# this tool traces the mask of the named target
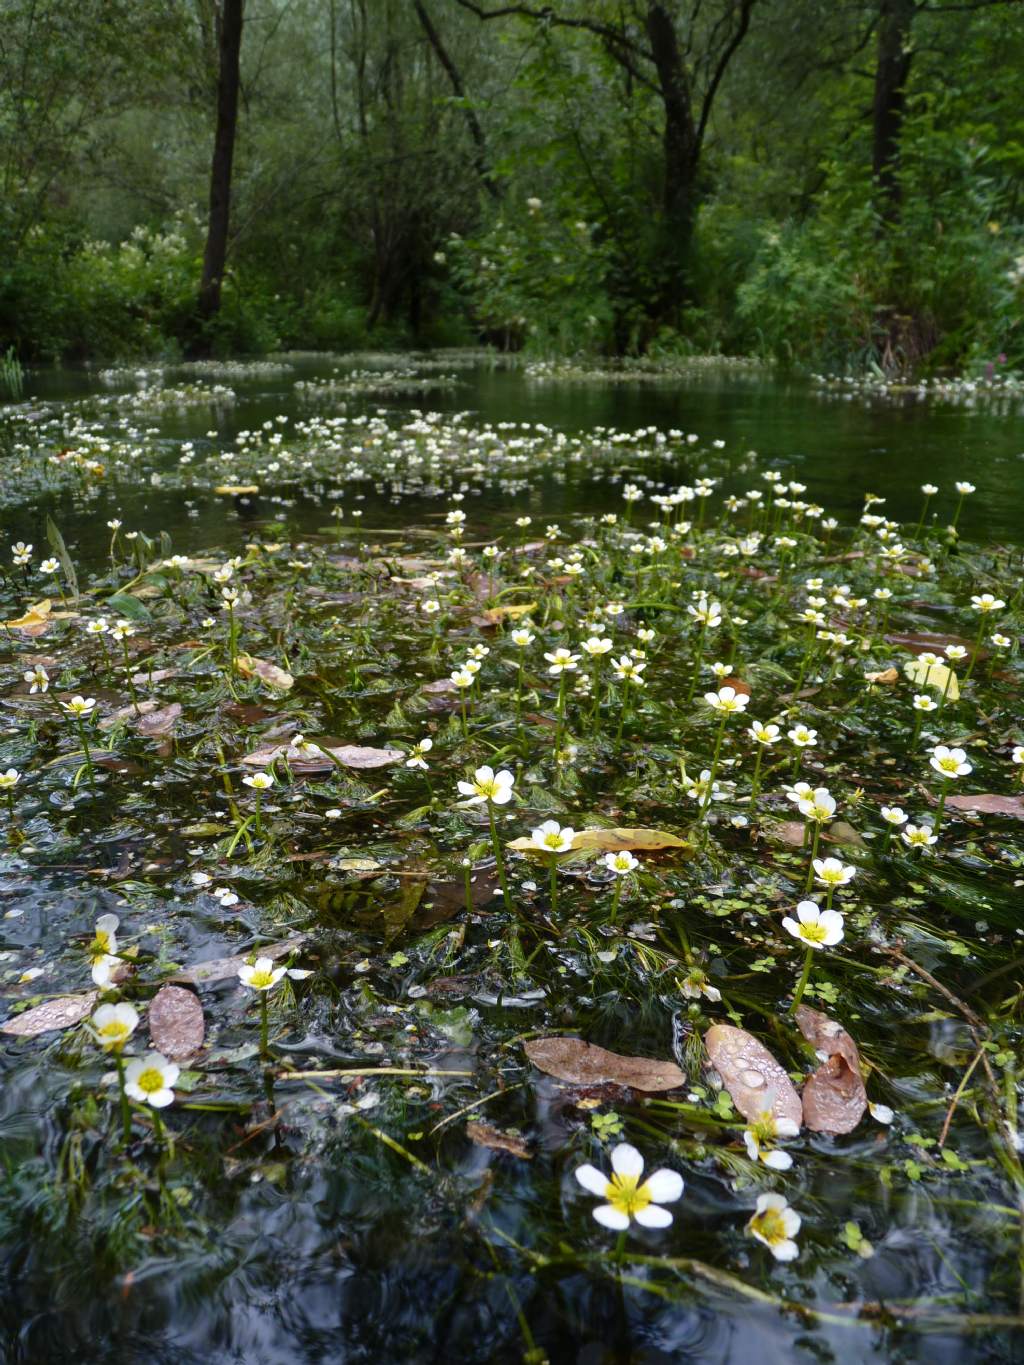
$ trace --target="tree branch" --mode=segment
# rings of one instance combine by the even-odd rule
[[[715,97],[726,70],[734,55],[746,36],[749,28],[752,11],[757,0],[741,0],[739,20],[736,30],[721,55],[703,98],[697,132],[698,147],[702,146]]]

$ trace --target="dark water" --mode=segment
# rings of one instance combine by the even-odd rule
[[[211,1118],[208,1148],[191,1127],[196,1184],[210,1190],[194,1223],[185,1203],[188,1251],[174,1259],[141,1255],[125,1269],[115,1226],[96,1229],[97,1258],[54,1269],[22,1199],[1,1210],[7,1246],[0,1359],[18,1365],[59,1365],[66,1361],[183,1365],[515,1364],[528,1349],[515,1317],[519,1307],[553,1365],[787,1364],[791,1362],[1007,1362],[1024,1357],[1010,1329],[918,1335],[885,1319],[886,1304],[912,1305],[918,1295],[977,1311],[1012,1302],[1013,1211],[1004,1208],[1005,1188],[979,1171],[975,1185],[886,1190],[877,1182],[876,1130],[864,1124],[829,1171],[829,1141],[819,1138],[804,1207],[836,1229],[852,1211],[878,1249],[872,1260],[806,1252],[796,1293],[815,1305],[865,1299],[879,1305],[879,1323],[803,1321],[800,1314],[680,1275],[673,1299],[617,1290],[611,1276],[587,1273],[577,1258],[608,1249],[609,1238],[591,1222],[561,1154],[581,1122],[560,1109],[556,1088],[542,1081],[536,1091],[511,1093],[485,1111],[501,1127],[535,1128],[535,1161],[519,1164],[467,1146],[457,1124],[423,1150],[432,1172],[417,1171],[333,1111],[345,1092],[323,1101],[283,1087],[284,1125],[251,1135],[240,1118],[227,1146],[242,1176],[222,1164],[220,1115]],[[806,382],[753,374],[701,374],[684,385],[561,386],[482,367],[459,373],[460,387],[420,399],[363,400],[348,411],[415,408],[474,412],[481,422],[541,422],[560,429],[675,427],[724,444],[729,458],[754,448],[846,524],[857,518],[865,489],[880,493],[889,517],[916,521],[923,481],[940,485],[940,520],[952,514],[956,478],[978,485],[959,522],[966,537],[1024,542],[1024,432],[1016,415],[940,403],[824,398]],[[457,1069],[474,1059],[501,1068],[506,1037],[534,1021],[529,1011],[476,1001],[471,1052],[445,1043],[444,1029],[460,1024],[435,1003],[417,1013],[397,975],[391,996],[368,1008],[311,1006],[281,1047],[298,1061],[333,1054],[346,1066],[352,1030],[384,1041],[394,1063]],[[226,501],[143,487],[96,501],[85,513],[68,497],[53,506],[68,541],[83,559],[103,560],[109,515],[152,535],[167,530],[180,552],[237,545],[253,526]],[[23,915],[6,924],[6,948],[47,947],[72,933],[86,938],[97,915],[116,907],[125,919],[159,920],[180,881],[161,899],[134,889],[131,913],[102,882],[34,870],[12,859],[0,891]],[[4,1074],[0,1145],[9,1173],[58,1143],[62,1100],[79,1059],[14,1048]],[[688,1164],[685,1219],[672,1251],[718,1264],[724,1246],[746,1284],[766,1295],[779,1288],[771,1265],[744,1244],[734,1190],[721,1168],[695,1157]],[[285,378],[236,382],[236,404],[144,420],[167,441],[226,442],[280,414],[308,416]],[[621,491],[583,473],[563,480],[551,475],[516,500],[485,488],[467,507],[473,526],[490,529],[526,509],[546,518],[621,505]],[[552,1019],[590,1011],[606,1044],[628,1051],[665,1047],[610,973],[605,981],[565,984],[546,1001]],[[440,1077],[407,1089],[380,1084],[384,1099],[367,1117],[384,1132],[424,1129],[478,1097],[475,1080]],[[930,1061],[966,1044],[961,1026],[938,1013],[926,1028],[918,1024],[896,1083],[905,1106],[934,1104],[947,1076]],[[109,863],[117,863],[120,844],[178,856],[153,825],[154,809],[137,789],[110,810]],[[174,951],[232,952],[234,941],[210,907],[179,929]],[[209,771],[183,761],[167,776],[178,809],[208,817]],[[438,505],[413,497],[397,507],[369,487],[362,505],[367,526],[414,524]],[[221,1050],[252,1041],[227,982],[208,1006]],[[28,401],[79,399],[97,388],[88,375],[30,375]],[[42,543],[42,509],[22,508],[2,515],[10,535]],[[895,1027],[877,996],[864,1002],[864,1033],[891,1042]],[[300,500],[286,515],[299,536],[324,526],[323,505]],[[983,909],[987,920],[1014,923],[1012,898],[992,892]],[[556,1262],[531,1266],[504,1241],[539,1244]],[[666,1243],[640,1232],[633,1251],[657,1256]],[[345,826],[356,850],[384,834]],[[248,1088],[225,1081],[222,1098],[245,1100]],[[987,1148],[964,1140],[963,1155],[984,1160]],[[998,1283],[988,1283],[994,1245],[1001,1255]],[[735,474],[735,491],[754,485],[753,474]],[[271,915],[254,876],[251,899]],[[375,1016],[394,1003],[394,1028]],[[420,1028],[402,1053],[401,1029]]]
[[[966,500],[958,524],[964,537],[1018,543],[1024,539],[1024,400],[965,403],[904,395],[888,398],[825,394],[809,379],[777,377],[771,371],[695,371],[692,378],[654,383],[563,383],[532,379],[517,369],[478,367],[457,370],[458,386],[419,398],[359,399],[342,409],[351,413],[414,408],[445,413],[468,411],[480,423],[531,422],[574,433],[602,426],[627,431],[649,426],[698,434],[701,442],[723,441],[729,463],[738,463],[748,449],[759,452],[758,468],[776,467],[807,486],[805,496],[848,524],[860,513],[864,491],[878,492],[887,501],[874,509],[897,521],[917,521],[923,482],[941,488],[929,509],[938,525],[952,517],[957,499],[953,482],[967,480],[978,490]],[[194,441],[200,449],[231,441],[282,413],[294,419],[339,410],[339,405],[312,408],[296,401],[292,379],[327,375],[339,367],[310,360],[295,363],[294,376],[230,382],[238,401],[212,410],[204,407],[134,420],[141,426],[157,426],[167,442]],[[181,552],[238,539],[225,523],[225,503],[201,500],[189,516],[180,493],[146,488],[100,500],[85,519],[58,505],[61,523],[86,553],[104,550],[106,517],[117,514],[147,534],[169,531]],[[111,388],[85,372],[53,371],[29,374],[24,398],[57,401],[133,388],[130,380]],[[619,505],[619,496],[578,480],[544,483],[540,500],[547,517]],[[400,513],[369,489],[364,502],[365,525],[389,525],[420,510],[405,503]],[[12,535],[39,543],[41,518],[26,510],[1,517]],[[312,506],[293,512],[292,527],[301,533],[322,525],[323,511]],[[475,510],[489,519],[508,505],[505,495],[484,493]],[[724,479],[723,491],[741,493],[758,482],[750,472]],[[181,382],[170,370],[161,383]]]

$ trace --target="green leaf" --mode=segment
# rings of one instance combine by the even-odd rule
[[[52,518],[48,515],[46,521],[46,534],[49,545],[61,564],[65,579],[72,597],[76,599],[79,595],[79,589],[76,571],[69,555],[63,538]]]

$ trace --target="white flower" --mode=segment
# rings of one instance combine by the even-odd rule
[[[527,627],[521,627],[514,630],[510,633],[510,637],[514,645],[520,648],[525,648],[535,639],[535,635]]]
[[[63,709],[70,714],[80,718],[90,715],[96,705],[95,699],[75,694],[69,702],[60,702]]]
[[[579,656],[571,653],[568,649],[561,647],[552,652],[545,652],[544,657],[550,665],[548,671],[550,675],[559,676],[564,672],[576,670],[578,664]]]
[[[641,864],[629,850],[624,850],[617,852],[609,852],[604,855],[603,862],[606,869],[619,876],[624,876],[634,871]]]
[[[575,831],[569,827],[561,827],[556,820],[547,820],[531,832],[531,840],[536,847],[550,854],[556,854],[568,851],[572,848]]]
[[[424,756],[433,748],[432,738],[426,737],[414,746],[405,762],[405,767],[427,770],[428,766]]]
[[[817,731],[800,724],[787,731],[787,736],[794,745],[799,748],[813,746],[817,740]]]
[[[721,624],[721,605],[716,601],[710,601],[705,597],[701,597],[696,606],[691,604],[687,606],[687,611],[693,619],[706,628],[715,628]]]
[[[21,775],[15,768],[11,767],[4,772],[0,772],[0,790],[9,790],[14,788],[20,780]]]
[[[641,675],[646,666],[645,662],[637,662],[631,659],[627,655],[623,655],[619,658],[612,661],[614,675],[619,681],[631,683],[637,686],[645,686],[645,681]]]
[[[763,745],[771,745],[777,742],[780,736],[780,727],[775,724],[765,725],[754,719],[748,729],[748,734],[757,742]]]
[[[139,1024],[139,1014],[129,1003],[100,1005],[91,1017],[89,1027],[99,1046],[108,1051],[119,1051],[129,1039]]]
[[[798,801],[798,809],[807,819],[822,823],[831,819],[836,811],[836,801],[825,788],[817,788],[807,796]]]
[[[497,805],[505,804],[511,800],[514,777],[509,770],[499,770],[496,774],[490,765],[483,765],[475,771],[472,782],[458,781],[458,791],[467,798],[467,804],[472,805],[489,801]]]
[[[787,1261],[795,1259],[799,1253],[799,1248],[794,1240],[801,1226],[801,1218],[781,1194],[767,1193],[758,1196],[755,1213],[747,1225],[748,1232],[768,1247],[777,1261]]]
[[[581,649],[591,657],[599,657],[611,651],[613,647],[613,641],[608,638],[601,638],[593,636],[583,641]]]
[[[150,1052],[143,1057],[131,1060],[125,1070],[125,1091],[131,1098],[158,1108],[169,1106],[174,1100],[173,1087],[180,1073],[180,1067],[157,1052]]]
[[[772,1148],[773,1141],[780,1137],[796,1137],[799,1132],[799,1126],[795,1121],[781,1117],[776,1117],[770,1109],[761,1113],[742,1136],[751,1161],[760,1161],[771,1169],[781,1171],[790,1169],[794,1160],[788,1153]]]
[[[749,696],[742,692],[737,692],[732,686],[725,686],[714,692],[705,693],[704,698],[708,705],[714,709],[724,714],[739,713],[743,712],[749,702]]]
[[[873,1103],[869,1101],[868,1108],[871,1115],[876,1121],[885,1125],[891,1124],[894,1119],[894,1111],[887,1105]]]
[[[926,712],[930,712],[938,709],[938,703],[926,694],[915,694],[913,700],[913,708],[919,711]]]
[[[814,859],[813,864],[816,880],[830,889],[836,889],[849,883],[856,874],[856,870],[853,866],[844,864],[838,859],[833,857],[828,857],[823,859]]]
[[[257,791],[264,791],[270,789],[274,784],[274,779],[269,773],[259,773],[246,776],[242,779],[243,784]]]
[[[821,911],[815,902],[803,900],[796,907],[797,921],[788,916],[783,919],[783,927],[792,935],[811,947],[818,948],[836,945],[843,937],[843,918],[841,914],[832,910]]]
[[[962,495],[968,495],[974,493],[976,490],[974,485],[966,481],[956,481],[955,488],[958,493]]]
[[[908,823],[901,836],[902,840],[910,847],[917,847],[924,848],[935,844],[938,840],[937,836],[933,834],[931,826]]]
[[[672,1215],[662,1205],[677,1201],[683,1193],[684,1183],[678,1173],[664,1168],[656,1171],[640,1184],[645,1161],[638,1150],[629,1143],[619,1143],[611,1153],[612,1175],[610,1179],[592,1165],[585,1164],[575,1170],[576,1180],[590,1193],[609,1202],[594,1208],[594,1218],[604,1226],[616,1231],[628,1230],[631,1219],[646,1228],[664,1228],[672,1223]]]
[[[966,755],[964,750],[960,748],[950,748],[944,745],[936,745],[932,751],[930,766],[938,772],[945,778],[950,779],[968,775],[973,769],[971,764],[966,761]]]
[[[989,593],[979,595],[972,595],[971,600],[972,608],[981,613],[989,613],[1003,609],[1006,605],[1004,601],[995,597]]]
[[[921,491],[924,495],[929,497],[939,493],[939,487],[933,484],[927,483],[921,486]]]
[[[265,957],[260,957],[252,964],[244,964],[239,968],[238,976],[243,985],[257,991],[267,991],[276,986],[286,973],[286,967],[274,967],[272,959]]]
[[[23,675],[24,681],[30,684],[30,693],[47,692],[49,687],[49,676],[44,666],[37,663],[31,670],[26,671]]]
[[[908,818],[907,814],[899,807],[882,806],[881,811],[882,819],[889,824],[897,827],[905,823]]]

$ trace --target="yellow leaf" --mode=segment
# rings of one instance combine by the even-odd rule
[[[653,851],[666,848],[690,848],[687,841],[666,831],[643,828],[592,828],[575,832],[571,851],[617,852],[627,850],[640,850]],[[547,856],[530,838],[523,837],[512,841],[507,845],[511,850]]]
[[[52,604],[51,599],[46,599],[29,607],[23,616],[4,622],[9,627],[25,627],[43,624],[47,621],[50,615]]]
[[[244,495],[253,495],[258,494],[260,490],[258,485],[236,485],[226,484],[215,487],[214,492],[217,495],[237,496]]]
[[[960,693],[957,677],[954,671],[942,663],[929,664],[913,658],[904,664],[905,675],[915,686],[925,686],[945,695],[948,700],[955,701],[959,699]]]
[[[504,619],[516,620],[537,610],[537,602],[530,602],[523,604],[512,604],[489,608],[484,611],[483,616],[490,623],[497,623]]]

